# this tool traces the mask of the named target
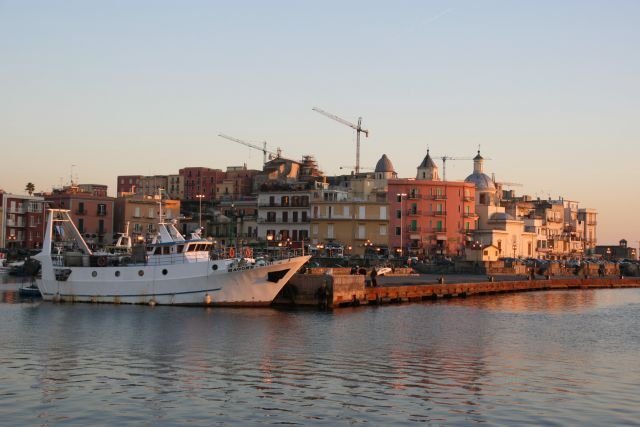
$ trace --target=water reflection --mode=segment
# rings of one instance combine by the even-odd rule
[[[333,312],[227,309],[34,303],[0,304],[1,369],[0,410],[11,424],[95,424],[98,419],[105,424],[138,423],[170,425],[255,424],[407,424],[417,422],[452,425],[484,424],[629,424],[634,422],[639,401],[635,390],[640,373],[636,358],[640,348],[639,325],[640,291],[631,290],[563,291],[501,295],[419,304],[341,309]],[[2,291],[12,293],[17,284],[5,284]]]

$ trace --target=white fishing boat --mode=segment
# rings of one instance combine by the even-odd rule
[[[164,222],[161,213],[157,234],[150,243],[133,244],[127,252],[122,250],[93,252],[89,247],[71,220],[68,210],[49,209],[42,252],[34,257],[41,263],[42,268],[38,286],[44,300],[54,301],[177,305],[268,306],[287,282],[310,257],[301,253],[289,252],[286,257],[262,263],[254,263],[247,261],[253,257],[250,248],[228,248],[219,256],[213,256],[213,242],[200,236],[200,231],[193,233],[189,239],[182,236],[173,223]]]

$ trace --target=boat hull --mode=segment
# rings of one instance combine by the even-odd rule
[[[177,264],[111,266],[101,267],[57,267],[52,264],[43,266],[42,277],[38,283],[44,301],[169,305],[238,306],[268,306],[289,279],[309,260],[310,256],[300,256],[271,262],[264,266],[249,265],[239,266],[226,260]]]

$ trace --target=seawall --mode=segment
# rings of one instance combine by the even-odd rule
[[[568,289],[625,288],[640,287],[640,278],[613,276],[608,277],[542,278],[528,280],[492,281],[485,276],[479,276],[477,281],[471,281],[463,283],[426,283],[391,285],[372,287],[365,287],[366,276],[356,275],[298,274],[290,282],[274,301],[274,305],[301,306],[339,307],[370,304],[382,304],[430,300],[442,298],[465,297],[500,293]]]

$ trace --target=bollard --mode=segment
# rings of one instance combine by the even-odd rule
[[[495,277],[493,276],[488,276],[488,281],[491,282],[495,282]]]
[[[438,280],[439,285],[440,284],[444,284],[444,280],[445,281],[443,276],[440,276]]]

